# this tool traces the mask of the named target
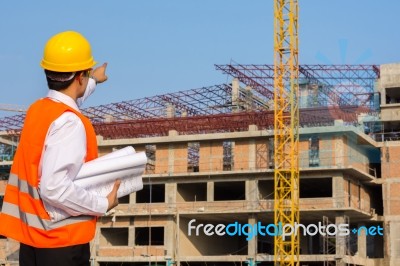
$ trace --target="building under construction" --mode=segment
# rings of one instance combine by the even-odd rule
[[[216,65],[216,69],[231,77],[231,83],[86,108],[81,111],[92,120],[97,133],[100,155],[131,145],[138,151],[145,151],[148,158],[143,190],[120,199],[120,204],[107,215],[99,218],[96,236],[91,245],[93,265],[265,265],[274,265],[274,238],[272,234],[258,233],[249,238],[250,225],[266,226],[274,224],[274,112],[273,91],[274,69],[273,65]],[[308,230],[300,230],[300,265],[400,265],[400,64],[380,65],[299,65],[300,141],[300,223]],[[2,171],[1,192],[3,196],[10,166],[24,118],[24,114],[0,118]],[[18,244],[9,239],[0,239],[0,263],[18,265]],[[222,235],[220,224],[227,226],[233,224],[238,231]],[[340,235],[336,229],[344,223],[349,232]],[[323,232],[315,230],[321,227],[326,228]],[[239,230],[239,225],[247,229]]]

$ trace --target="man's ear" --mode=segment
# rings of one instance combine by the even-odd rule
[[[83,72],[82,72],[78,75],[76,75],[75,79],[76,77],[76,79],[79,83],[81,86],[83,83]]]

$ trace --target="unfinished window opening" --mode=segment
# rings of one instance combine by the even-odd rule
[[[4,144],[0,144],[0,161],[12,161],[14,157],[16,149],[16,146]],[[11,137],[11,141],[16,142],[18,142],[18,138],[13,136]],[[5,168],[1,167],[3,168],[2,170]]]
[[[120,198],[118,198],[119,205],[120,204],[129,204],[129,200],[130,196],[129,195],[125,195],[127,196],[124,196]]]
[[[375,177],[376,178],[381,178],[381,171],[382,173],[381,166],[382,165],[379,161],[379,163],[370,163],[369,166],[369,174]]]
[[[300,179],[300,198],[317,198],[328,197],[332,197],[332,178],[314,178],[312,179]]]
[[[390,88],[387,88],[385,89],[386,93],[386,104],[393,104],[400,103],[400,87],[394,87]]]
[[[371,206],[371,212],[372,214],[383,215],[383,202],[382,187],[380,186],[373,186],[369,188],[368,191],[370,194],[370,198],[371,198],[370,202]]]
[[[187,202],[206,201],[207,199],[207,183],[178,183],[177,186],[177,202]]]
[[[268,168],[270,169],[274,169],[274,138],[269,138],[268,141]]]
[[[103,246],[127,246],[128,244],[128,228],[101,228],[100,230],[101,234],[100,239],[100,245]]]
[[[154,174],[155,172],[156,151],[156,145],[145,145],[145,151],[147,158],[146,170],[146,174]]]
[[[204,225],[212,225],[215,230],[220,223],[226,226],[234,221],[238,221],[240,223],[241,219],[237,215],[217,214],[212,214],[212,220],[206,217],[204,221],[200,217],[194,220],[193,217],[182,217],[180,220],[179,234],[186,236],[180,239],[187,239],[180,242],[178,248],[181,250],[185,250],[185,256],[189,257],[196,256],[226,256],[227,254],[234,255],[246,255],[248,250],[248,242],[244,234],[240,234],[230,235],[226,234],[222,235],[212,234],[206,235],[204,230],[210,229],[210,226],[205,229]],[[197,229],[193,228],[189,230],[189,226],[197,227],[199,231],[198,235],[195,234]],[[196,249],[188,248],[189,247],[196,247]]]
[[[9,168],[7,172],[2,172],[2,168],[0,171],[0,181],[7,181],[9,177]]]
[[[311,236],[312,235],[304,236],[302,233],[300,236],[300,242],[302,242],[303,243],[301,249],[300,254],[309,254],[307,255],[316,254],[320,254],[324,251],[322,251],[323,247],[322,246],[323,241],[322,237],[318,234]]]
[[[367,253],[367,257],[372,258],[384,258],[384,245],[385,247],[384,241],[384,237],[378,233],[374,235],[370,234],[369,233],[366,237]],[[383,224],[381,222],[380,224],[372,224],[369,226],[377,226],[379,225],[380,228],[384,228]],[[398,228],[399,230],[399,226],[394,226]]]
[[[369,163],[369,174],[377,178],[381,178],[381,174],[382,168],[381,169],[382,163],[381,159],[383,154],[382,153],[380,149],[376,149],[372,148],[367,150],[367,154]]]
[[[245,200],[245,182],[243,181],[234,181],[232,182],[215,182],[214,185],[214,200],[217,201],[240,200]]]
[[[165,202],[165,185],[163,184],[147,184],[145,185],[144,185],[142,190],[136,192],[136,203],[150,203]]]
[[[257,253],[262,254],[270,255],[274,254],[274,240],[273,236],[265,235],[267,236],[259,237],[257,240]]]
[[[143,246],[158,245],[164,245],[164,227],[136,227],[135,230],[135,245]]]
[[[358,250],[358,238],[357,234],[350,234],[350,235],[345,237],[345,241],[347,242],[347,255],[356,254]],[[350,228],[356,228],[360,227],[356,224],[354,225],[349,225]]]
[[[309,140],[309,166],[311,167],[315,167],[320,165],[319,154],[319,140],[318,136],[312,136]]]
[[[200,151],[200,143],[198,142],[189,142],[188,145],[188,167],[187,171],[190,172],[199,172],[199,161],[200,155],[199,157]]]
[[[224,171],[228,171],[233,170],[234,165],[233,152],[234,146],[234,142],[232,141],[223,141],[223,169]]]
[[[258,181],[259,197],[261,199],[274,199],[274,181],[272,180],[260,180]]]

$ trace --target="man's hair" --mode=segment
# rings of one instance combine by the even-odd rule
[[[49,89],[59,91],[68,88],[73,82],[74,78],[82,72],[83,71],[73,72],[56,72],[48,70],[45,70],[45,73]]]

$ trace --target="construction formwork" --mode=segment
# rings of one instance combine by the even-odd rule
[[[247,240],[244,234],[232,236],[206,235],[200,228],[198,235],[188,229],[191,225],[208,224],[269,224],[273,223],[274,189],[273,105],[271,101],[271,65],[227,65],[216,67],[233,76],[231,83],[119,103],[87,108],[82,111],[92,119],[98,135],[99,153],[103,155],[131,144],[138,151],[145,151],[148,158],[143,190],[120,199],[120,205],[107,215],[99,218],[96,236],[91,244],[93,263],[99,265],[171,265],[241,265],[246,264],[273,265],[273,237],[259,235]],[[377,66],[302,66],[300,85],[301,93],[300,126],[300,222],[307,226],[314,224],[331,225],[348,224],[350,229],[382,227],[384,236],[360,230],[347,236],[315,235],[301,235],[300,265],[398,265],[398,238],[400,215],[398,169],[400,145],[396,140],[397,114],[396,89],[400,83],[395,77],[400,71],[400,65]],[[24,115],[0,119],[0,127],[3,131],[3,143],[17,137]],[[13,261],[18,248],[14,242],[2,239],[3,260]],[[6,179],[0,184],[5,185]]]

